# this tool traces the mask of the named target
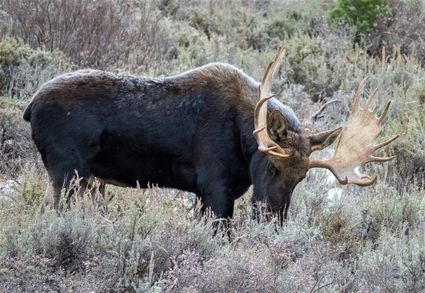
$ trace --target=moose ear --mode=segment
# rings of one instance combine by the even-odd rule
[[[336,129],[320,132],[315,134],[309,135],[309,139],[311,144],[311,150],[314,151],[321,150],[332,144],[342,131],[342,127]]]
[[[272,140],[277,142],[286,137],[287,133],[288,126],[288,122],[286,118],[278,111],[272,111],[267,120],[268,127],[267,125],[269,135]]]

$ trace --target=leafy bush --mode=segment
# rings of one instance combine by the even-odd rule
[[[0,95],[7,95],[22,98],[27,98],[34,93],[39,86],[56,75],[72,68],[70,61],[65,55],[57,51],[51,53],[40,50],[33,49],[14,38],[10,37],[4,37],[0,42]]]
[[[270,15],[268,15],[266,27],[264,28],[270,38],[278,38],[281,40],[286,40],[298,35],[307,35],[314,36],[320,33],[321,29],[323,29],[326,24],[324,22],[324,11],[320,1],[314,1],[303,7],[303,9],[299,9],[299,3],[289,1],[285,5],[270,11]]]
[[[30,160],[32,163],[37,156],[35,147],[32,141],[28,125],[22,120],[22,107],[18,106],[12,99],[1,98],[0,103],[0,178],[8,177],[10,178],[14,178],[18,177],[22,169]]]
[[[389,15],[378,17],[375,22],[374,30],[365,35],[363,41],[368,48],[369,52],[375,55],[379,55],[383,50],[391,53],[392,47],[399,47],[402,53],[414,56],[416,56],[424,66],[425,62],[425,31],[420,29],[425,21],[425,6],[423,1],[419,0],[408,1],[396,0],[390,0],[389,5],[391,9],[391,14]]]
[[[420,292],[425,290],[425,252],[423,244],[424,233],[403,235],[403,230],[396,234],[384,233],[379,239],[375,249],[368,245],[359,256],[355,273],[360,278],[357,282],[358,290],[409,292]]]
[[[359,34],[373,31],[374,23],[378,17],[387,15],[390,13],[390,9],[387,0],[338,0],[335,5],[328,13],[327,17],[330,22],[340,22],[348,24],[355,26]]]

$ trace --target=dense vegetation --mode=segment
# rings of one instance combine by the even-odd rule
[[[246,292],[419,292],[425,291],[425,89],[425,3],[421,0],[369,1],[378,3],[373,15],[363,15],[366,1],[282,1],[160,0],[154,1],[116,0],[72,1],[50,0],[0,0],[0,291],[77,292],[101,291]],[[357,84],[366,76],[370,76],[366,92],[378,87],[377,104],[393,101],[380,141],[397,134],[401,136],[386,152],[398,156],[394,162],[367,167],[379,176],[379,182],[371,187],[341,186],[324,170],[312,170],[294,192],[288,220],[280,228],[275,221],[259,223],[251,219],[250,192],[238,201],[229,237],[213,236],[211,219],[197,217],[193,194],[159,188],[131,189],[108,187],[108,212],[92,204],[88,196],[78,199],[73,208],[58,216],[53,210],[40,215],[38,209],[48,184],[47,176],[30,137],[29,125],[20,118],[23,109],[39,85],[57,74],[78,68],[89,67],[141,75],[158,76],[173,74],[213,61],[230,62],[259,80],[265,66],[281,43],[288,53],[274,85],[281,100],[292,107],[306,125],[317,131],[344,124]],[[337,100],[316,115],[322,105],[331,100]],[[359,22],[358,14],[368,18]],[[327,151],[317,157],[329,156]]]

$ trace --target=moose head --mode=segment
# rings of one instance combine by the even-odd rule
[[[366,84],[367,78],[361,81],[354,98],[353,108],[349,119],[344,127],[313,134],[307,129],[297,131],[291,128],[288,119],[278,111],[268,111],[267,102],[275,96],[271,94],[271,80],[282,62],[284,51],[280,48],[275,58],[267,67],[258,91],[259,99],[254,112],[254,119],[255,129],[253,133],[258,144],[258,151],[254,156],[251,165],[251,171],[254,187],[253,202],[265,202],[270,211],[280,213],[281,219],[286,218],[287,210],[294,188],[306,175],[310,168],[326,168],[334,174],[340,184],[353,184],[361,186],[367,186],[373,184],[378,177],[357,173],[356,168],[370,162],[382,162],[390,160],[395,157],[374,157],[374,152],[395,140],[398,135],[385,142],[375,145],[373,140],[381,133],[381,125],[389,109],[390,101],[386,105],[378,118],[377,107],[373,110],[369,109],[371,101],[378,91],[374,91],[369,96],[365,105],[361,106],[362,93]],[[333,143],[339,135],[339,140],[334,154],[331,159],[323,161],[311,160],[309,157],[313,151],[321,150]]]

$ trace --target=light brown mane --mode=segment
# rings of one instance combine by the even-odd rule
[[[176,83],[183,89],[192,89],[197,87],[210,88],[220,95],[222,97],[229,99],[237,99],[239,102],[248,101],[254,105],[257,101],[257,91],[259,83],[239,69],[229,64],[223,63],[212,63],[187,71],[177,75],[164,78],[164,81],[170,80]]]

